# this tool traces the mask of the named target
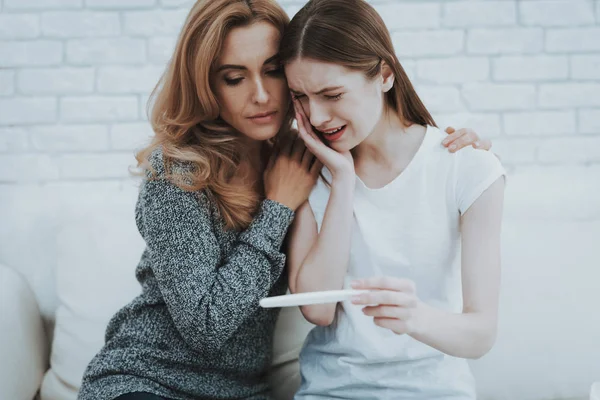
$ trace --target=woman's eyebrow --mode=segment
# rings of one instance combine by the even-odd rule
[[[247,70],[247,67],[242,65],[228,64],[224,64],[220,66],[219,66],[216,72],[219,72],[226,69],[243,70]],[[263,62],[263,65],[266,65],[272,63],[277,60],[278,60],[279,56],[279,54],[275,54],[267,59]]]
[[[227,69],[242,70],[247,70],[247,67],[246,67],[242,65],[224,64],[219,67],[216,72],[219,72]]]
[[[279,60],[279,54],[276,54],[268,58],[264,61],[263,65],[266,65],[274,62]]]

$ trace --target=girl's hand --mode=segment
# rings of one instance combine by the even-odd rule
[[[341,153],[334,150],[327,146],[314,132],[309,120],[306,116],[300,103],[294,99],[294,108],[295,108],[299,134],[309,151],[317,157],[330,171],[333,177],[345,175],[354,177],[354,165],[352,156],[349,151]]]
[[[445,132],[449,134],[442,142],[443,145],[448,148],[451,153],[453,153],[467,146],[471,146],[477,149],[490,150],[492,144],[489,139],[481,139],[475,131],[469,128],[462,128],[457,131],[452,127],[447,127]]]
[[[298,137],[285,139],[283,143],[278,143],[274,148],[264,173],[265,194],[267,198],[278,202],[288,207],[294,211],[307,200],[319,176],[322,165],[305,146],[302,140]]]
[[[363,309],[363,313],[368,316],[373,316],[375,324],[381,327],[389,329],[398,334],[412,334],[418,332],[422,304],[416,295],[416,291],[414,282],[410,280],[390,277],[374,277],[354,281],[352,284],[352,289],[370,290],[370,292],[356,296],[352,299],[352,303],[358,305],[366,305]]]

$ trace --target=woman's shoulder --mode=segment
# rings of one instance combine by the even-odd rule
[[[161,199],[166,202],[176,201],[188,199],[186,203],[191,206],[211,209],[211,197],[206,188],[198,190],[187,189],[185,184],[190,184],[189,179],[189,174],[193,172],[193,166],[191,163],[170,159],[164,155],[163,147],[158,147],[149,154],[147,161],[149,166],[146,170],[146,176],[140,188],[140,197],[146,199]]]
[[[150,177],[161,178],[166,178],[169,176],[183,176],[192,172],[193,172],[194,167],[193,163],[176,159],[166,156],[162,146],[157,146],[149,155],[147,161],[150,168],[146,170],[146,175],[149,179]]]
[[[163,150],[161,146],[159,146],[152,151],[148,157],[148,164],[150,169],[146,171],[148,177],[149,173],[153,173],[157,176],[164,177],[165,175],[165,163],[163,159]]]

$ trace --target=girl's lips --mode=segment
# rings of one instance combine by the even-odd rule
[[[332,142],[337,140],[341,138],[341,137],[345,132],[347,126],[345,125],[344,124],[343,128],[336,132],[332,134],[328,134],[323,132],[320,132],[321,136],[328,141]]]

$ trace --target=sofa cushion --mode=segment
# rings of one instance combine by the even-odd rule
[[[314,326],[305,320],[298,307],[288,307],[281,310],[278,320],[276,324],[273,351],[273,360],[272,367],[269,374],[269,381],[273,390],[273,397],[279,400],[292,400],[301,382],[298,360],[299,354],[305,339],[308,333]]]
[[[35,296],[26,281],[20,274],[6,266],[0,264],[0,361],[0,399],[32,399],[37,392],[46,367],[48,345],[45,339],[45,334],[41,316]]]
[[[128,204],[121,207],[113,205],[109,210],[91,210],[70,216],[58,231],[57,238],[57,255],[56,288],[59,304],[56,314],[56,320],[51,357],[51,367],[44,379],[42,386],[42,400],[66,400],[75,399],[86,366],[103,345],[105,331],[108,321],[116,311],[136,296],[140,291],[140,287],[135,278],[134,271],[145,244],[136,230],[132,207]]]

